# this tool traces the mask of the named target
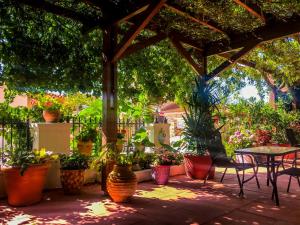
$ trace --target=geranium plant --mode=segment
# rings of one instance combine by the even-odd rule
[[[66,170],[83,170],[88,168],[89,166],[89,157],[81,154],[77,152],[72,152],[70,155],[62,154],[58,157],[60,158],[61,169]]]
[[[183,158],[181,153],[169,150],[164,147],[154,148],[154,165],[178,165],[182,163]]]
[[[270,143],[271,139],[272,139],[271,132],[267,130],[260,130],[260,129],[256,131],[256,141],[258,145],[265,145],[269,143]]]
[[[41,109],[47,111],[59,111],[61,109],[62,105],[62,103],[58,100],[60,99],[47,95],[39,95],[37,99],[37,106]]]

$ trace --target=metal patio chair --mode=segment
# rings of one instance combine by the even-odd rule
[[[215,144],[210,145],[210,151],[212,160],[212,164],[204,181],[205,184],[207,180],[212,168],[215,167],[223,168],[225,169],[222,175],[220,182],[222,183],[226,174],[228,169],[235,169],[236,174],[238,181],[240,189],[240,191],[239,196],[243,196],[244,194],[243,188],[244,184],[254,178],[256,179],[257,187],[260,188],[260,186],[257,175],[258,171],[258,167],[256,163],[255,162],[253,157],[249,155],[240,155],[239,153],[241,161],[239,161],[235,160],[233,156],[229,158],[226,154],[226,151],[222,143],[221,139],[221,135],[220,132],[216,139],[214,143]],[[246,179],[245,175],[245,171],[249,169],[253,169],[253,175],[250,177]],[[238,157],[238,154],[234,155]],[[245,160],[247,158],[250,160]]]

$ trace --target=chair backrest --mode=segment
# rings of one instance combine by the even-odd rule
[[[297,139],[296,139],[294,131],[292,129],[288,128],[287,130],[286,128],[286,136],[289,142],[292,146],[296,146],[298,143]]]
[[[209,152],[213,161],[215,159],[218,158],[227,158],[227,156],[225,148],[222,142],[221,132],[220,134],[219,130],[215,138],[209,146]]]

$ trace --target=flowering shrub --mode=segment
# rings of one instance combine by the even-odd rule
[[[32,102],[31,102],[33,106],[37,106],[39,108],[43,110],[52,111],[59,111],[62,106],[62,104],[59,99],[48,95],[39,95],[37,99],[38,100],[32,100]]]
[[[271,140],[272,136],[271,137],[271,132],[267,130],[257,130],[256,133],[256,141],[258,145],[264,145],[268,144]]]
[[[244,131],[237,131],[232,135],[229,138],[228,144],[233,150],[250,147],[254,144],[255,140],[255,136],[250,130],[246,130]]]
[[[183,157],[181,153],[173,151],[167,150],[166,148],[162,147],[158,148],[155,148],[154,151],[155,157],[154,164],[157,165],[178,165],[182,163]]]

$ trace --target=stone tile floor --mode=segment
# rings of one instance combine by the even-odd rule
[[[262,224],[287,225],[300,224],[300,189],[296,181],[293,181],[290,194],[286,192],[288,177],[280,177],[278,180],[281,204],[279,208],[270,200],[272,189],[266,186],[266,175],[264,171],[259,172],[259,178],[262,188],[258,189],[254,180],[246,184],[245,189],[246,197],[242,199],[238,197],[238,187],[236,178],[232,170],[226,177],[223,184],[218,182],[221,176],[220,170],[218,170],[214,181],[209,181],[205,186],[202,181],[196,180],[192,180],[183,175],[171,178],[169,184],[165,186],[161,186],[155,185],[151,182],[140,183],[135,196],[130,202],[122,204],[115,204],[109,198],[102,195],[98,184],[85,187],[82,194],[78,196],[64,196],[61,190],[49,191],[45,193],[41,203],[27,207],[14,208],[7,205],[5,200],[0,200],[0,224],[109,224],[148,225],[173,224],[177,225],[186,224],[236,224],[243,225],[250,224],[257,225]]]

